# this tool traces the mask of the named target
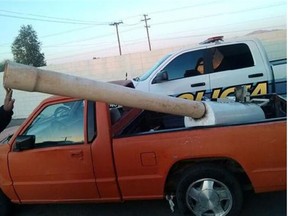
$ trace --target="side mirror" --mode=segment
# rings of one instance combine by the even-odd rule
[[[20,135],[16,137],[15,150],[16,151],[21,151],[26,150],[33,149],[35,145],[35,135]]]
[[[168,81],[168,75],[167,71],[162,71],[158,73],[152,82],[152,84],[159,83],[166,81]]]

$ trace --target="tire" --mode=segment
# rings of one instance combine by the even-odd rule
[[[9,216],[11,212],[11,207],[12,205],[10,201],[2,191],[0,191],[0,215],[3,216]]]
[[[177,204],[181,212],[185,214],[189,213],[190,215],[199,216],[235,216],[239,215],[242,207],[243,197],[241,188],[238,182],[234,176],[224,169],[218,166],[211,164],[203,164],[201,165],[197,165],[193,168],[189,168],[184,174],[182,178],[181,178],[177,187],[176,194]]]

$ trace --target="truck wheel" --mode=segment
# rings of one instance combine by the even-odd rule
[[[11,211],[11,205],[12,205],[10,201],[1,190],[0,192],[0,215],[3,216],[9,216]]]
[[[196,216],[234,216],[239,215],[241,210],[243,198],[242,191],[238,182],[234,176],[227,171],[219,167],[212,164],[200,165],[195,167],[188,170],[181,179],[178,185],[176,193],[177,203],[179,208],[184,214],[189,213]]]

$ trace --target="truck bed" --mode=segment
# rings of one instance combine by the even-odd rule
[[[184,121],[184,117],[182,116],[173,115],[155,112],[149,111],[142,111],[131,123],[117,134],[115,135],[118,137],[133,135],[139,134],[148,133],[162,132],[166,130],[177,130],[185,128]],[[275,94],[260,96],[253,97],[254,103],[263,103],[259,105],[265,113],[265,119],[261,121],[245,123],[243,124],[250,124],[282,120],[286,118],[286,100],[282,97]],[[223,126],[236,125],[234,124],[220,124],[222,125],[204,126],[199,126],[196,128],[203,127],[208,127]]]

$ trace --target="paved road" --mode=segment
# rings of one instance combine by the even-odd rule
[[[176,212],[172,214],[166,201],[132,201],[121,204],[82,204],[42,205],[26,205],[17,207],[13,216],[144,216],[148,215],[163,216],[179,216],[180,214]],[[251,194],[245,195],[245,199],[243,209],[241,216],[286,216],[286,192],[278,192],[274,193],[268,193],[255,195]]]

